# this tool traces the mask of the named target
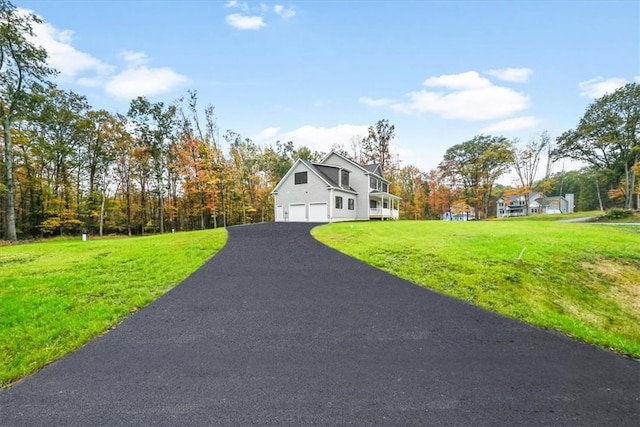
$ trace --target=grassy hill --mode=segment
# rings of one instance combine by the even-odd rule
[[[470,302],[486,309],[542,327],[561,331],[580,340],[640,358],[640,230],[640,226],[604,226],[600,224],[556,222],[549,216],[542,215],[524,219],[463,222],[430,221],[338,223],[317,227],[311,233],[320,241],[340,251],[402,278],[445,294]]]

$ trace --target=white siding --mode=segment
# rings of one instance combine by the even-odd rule
[[[350,178],[350,187],[354,189],[358,194],[356,195],[345,195],[345,204],[344,209],[347,210],[347,198],[351,197],[356,199],[356,210],[351,214],[347,214],[348,219],[367,220],[369,219],[369,177],[364,170],[357,166],[332,153],[326,160],[325,163],[340,166],[351,171]]]
[[[310,170],[303,163],[298,162],[283,182],[281,182],[274,197],[275,197],[274,206],[284,206],[283,221],[291,221],[291,213],[288,207],[293,204],[297,205],[301,204],[305,206],[305,222],[308,218],[306,210],[310,203],[329,203],[329,194],[330,192],[326,183]],[[295,185],[295,172],[307,172],[307,183]],[[276,218],[278,214],[276,211]]]
[[[356,209],[358,205],[357,198],[355,194],[334,189],[332,192],[333,196],[331,203],[331,222],[344,221],[352,221],[357,219],[357,210],[348,210],[348,199],[351,198],[357,200],[355,201]],[[335,203],[335,197],[342,197],[342,208],[338,209]]]

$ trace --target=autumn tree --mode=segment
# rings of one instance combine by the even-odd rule
[[[456,177],[443,174],[435,169],[431,169],[426,175],[426,179],[428,191],[427,205],[428,205],[431,218],[438,219],[445,212],[450,211],[454,200],[458,198],[460,189],[452,179]]]
[[[116,193],[120,206],[124,205],[124,224],[122,227],[126,232],[128,236],[132,236],[133,232],[133,218],[134,208],[133,204],[134,182],[136,170],[135,164],[137,159],[135,155],[136,149],[132,136],[126,129],[128,122],[127,118],[123,114],[119,114],[114,116],[113,139],[114,137],[113,153],[114,159],[113,170],[114,178],[117,188]]]
[[[391,160],[390,145],[395,136],[395,126],[389,123],[388,119],[381,119],[374,125],[368,127],[368,135],[362,139],[362,144],[361,148],[362,156],[362,162],[365,164],[375,163],[381,165],[383,171],[387,173],[387,168]]]
[[[400,169],[398,175],[398,186],[400,190],[400,197],[402,197],[401,206],[401,217],[415,220],[424,219],[427,208],[427,198],[428,186],[425,181],[423,173],[415,166],[409,165]]]
[[[131,101],[128,116],[133,126],[133,133],[139,145],[142,162],[146,156],[150,161],[149,168],[142,169],[142,173],[152,173],[144,180],[152,183],[157,202],[156,209],[157,214],[156,223],[160,233],[164,233],[164,215],[165,179],[167,167],[167,144],[171,138],[175,123],[176,107],[172,105],[165,108],[164,103],[160,102],[154,103],[149,102],[145,97],[139,97]],[[147,225],[143,219],[143,231]]]
[[[87,113],[83,120],[82,127],[82,137],[80,141],[80,150],[83,168],[87,175],[87,206],[89,219],[97,223],[98,235],[103,236],[106,205],[110,190],[111,184],[114,180],[112,176],[113,167],[115,160],[115,145],[126,133],[125,124],[115,116],[104,110],[92,111]]]
[[[81,148],[86,138],[87,126],[86,118],[90,107],[85,97],[70,91],[61,90],[54,86],[43,87],[35,84],[32,92],[35,102],[32,107],[30,117],[32,126],[37,136],[33,147],[40,162],[40,167],[45,171],[50,194],[46,201],[45,212],[45,227],[50,229],[56,221],[62,231],[78,231],[83,225],[83,221],[79,216],[79,208],[84,193],[82,188],[86,169],[82,156],[84,152]]]
[[[612,93],[605,95],[589,105],[576,128],[565,132],[557,140],[557,145],[554,155],[559,158],[565,157],[585,162],[600,170],[610,170],[616,181],[612,187],[622,184],[624,196],[624,207],[629,209],[633,207],[633,196],[637,175],[632,167],[640,160],[640,83],[630,83]]]
[[[25,111],[25,106],[29,100],[31,84],[36,83],[43,83],[56,72],[47,65],[47,51],[28,40],[34,36],[33,25],[43,22],[35,14],[19,11],[9,0],[0,0],[0,116],[2,120],[4,143],[5,191],[5,239],[13,241],[17,240],[17,235],[15,221],[15,187],[13,175],[13,163],[14,153],[11,130],[17,117]]]
[[[497,178],[507,172],[513,160],[511,144],[506,138],[493,136],[479,135],[468,141],[452,146],[447,150],[439,167],[441,174],[458,180],[462,183],[468,203],[474,207],[477,213],[480,207],[485,219],[488,215],[491,191]]]
[[[526,205],[529,206],[529,199],[538,170],[543,151],[550,145],[550,137],[548,132],[544,131],[536,138],[531,139],[524,146],[516,145],[513,149],[513,165],[517,175],[524,194]]]

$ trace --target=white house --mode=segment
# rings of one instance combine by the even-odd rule
[[[380,165],[361,165],[333,151],[320,162],[314,162],[298,159],[273,190],[276,222],[328,222],[377,219],[398,219],[400,198],[389,192],[389,182],[384,177]]]
[[[531,215],[542,214],[551,214],[570,213],[574,212],[574,195],[569,193],[564,196],[554,196],[546,197],[539,193],[531,193],[529,197],[529,205],[527,206],[526,198],[522,195],[503,196],[497,200],[497,218]]]

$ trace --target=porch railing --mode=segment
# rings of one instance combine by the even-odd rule
[[[383,208],[370,208],[370,217],[381,217],[397,219],[399,218],[399,211],[395,209]]]

